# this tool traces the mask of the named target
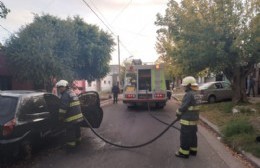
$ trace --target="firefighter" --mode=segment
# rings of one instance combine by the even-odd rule
[[[180,147],[178,151],[175,154],[176,157],[187,158],[189,158],[190,155],[195,156],[196,156],[197,152],[197,125],[199,118],[199,113],[198,108],[196,105],[196,101],[194,93],[194,91],[198,90],[198,85],[195,78],[191,76],[189,76],[182,79],[182,86],[186,87],[185,88],[185,92],[186,92],[183,98],[182,103],[178,109],[177,108],[176,115],[177,117],[180,121],[181,128],[180,135]]]
[[[61,105],[59,109],[59,116],[61,120],[65,123],[66,130],[65,141],[65,147],[67,152],[72,152],[80,142],[81,140],[81,132],[79,123],[83,120],[83,116],[81,112],[81,109],[79,100],[76,94],[70,89],[67,81],[65,80],[61,80],[56,83],[56,86],[59,92],[61,101]]]

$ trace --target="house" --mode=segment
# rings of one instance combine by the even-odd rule
[[[76,86],[75,90],[80,90],[80,92],[89,91],[96,91],[107,92],[111,92],[112,86],[118,83],[119,81],[119,75],[118,77],[119,70],[119,66],[117,65],[110,65],[110,71],[107,76],[99,80],[94,80],[96,81],[89,82],[86,80],[75,80],[73,84],[74,84],[75,88]]]

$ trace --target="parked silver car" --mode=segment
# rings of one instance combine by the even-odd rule
[[[225,81],[217,81],[215,82],[211,82],[205,83],[200,86],[199,87],[199,92],[201,99],[201,101],[211,103],[218,102],[216,101],[231,100],[232,98],[232,89],[230,83],[229,83]]]

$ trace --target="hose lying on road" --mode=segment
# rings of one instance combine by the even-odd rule
[[[131,146],[115,144],[116,143],[111,142],[108,140],[107,140],[97,133],[92,127],[88,120],[84,117],[84,119],[87,123],[89,126],[89,127],[94,134],[102,140],[107,143],[114,146],[122,148],[139,148],[147,145],[153,142],[163,135],[166,131],[174,125],[178,120],[177,117],[171,124],[170,123],[166,129],[165,129],[158,135],[152,139],[144,143],[137,145],[133,145]]]
[[[165,125],[169,126],[170,124],[171,123],[167,123],[163,121],[158,118],[153,114],[152,113],[150,110],[150,106],[148,102],[148,110],[150,115],[155,119],[161,123],[163,123]],[[173,125],[171,127],[176,129],[177,130],[181,131],[179,130],[181,129]]]
[[[153,118],[162,123],[168,126],[171,124],[169,123],[167,123],[161,120],[151,113],[150,108],[150,104],[148,101],[148,109],[149,113]],[[173,96],[171,97],[178,102],[178,105],[181,101],[179,99]],[[172,127],[180,131],[180,128],[177,127],[173,125],[170,127]]]

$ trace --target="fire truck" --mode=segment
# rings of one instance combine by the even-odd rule
[[[149,103],[149,105],[154,106],[157,108],[163,108],[166,104],[167,100],[167,95],[165,78],[164,73],[164,68],[163,64],[143,63],[142,62],[142,61],[138,59],[139,60],[133,60],[131,65],[126,66],[123,95],[123,103],[127,104],[129,106],[137,105],[141,105]]]

